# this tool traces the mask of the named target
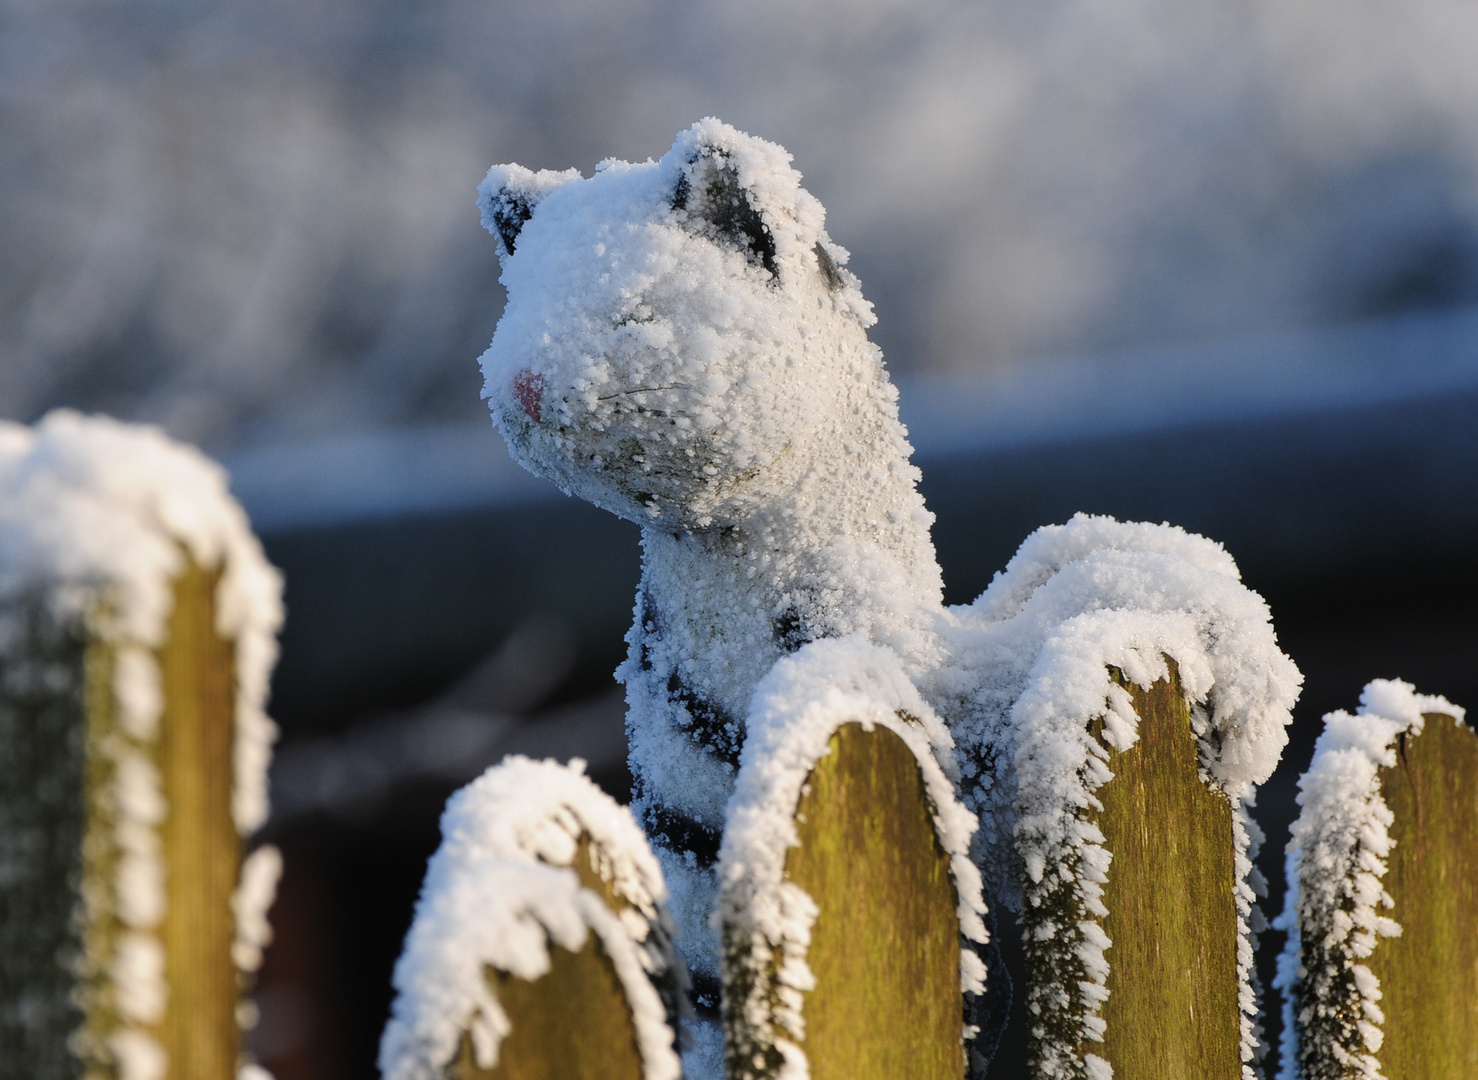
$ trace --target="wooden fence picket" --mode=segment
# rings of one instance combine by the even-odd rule
[[[1384,1039],[1376,1055],[1388,1079],[1458,1080],[1478,1076],[1478,932],[1478,734],[1452,716],[1428,712],[1422,732],[1400,736],[1395,766],[1381,770],[1381,792],[1393,816],[1384,887],[1394,901],[1393,914],[1402,927],[1400,936],[1380,938],[1367,963],[1380,984]]]
[[[1198,777],[1197,743],[1190,725],[1190,712],[1177,674],[1147,690],[1121,680],[1140,719],[1138,741],[1126,751],[1109,750],[1108,766],[1115,776],[1096,792],[1104,808],[1093,816],[1113,857],[1104,888],[1104,929],[1113,944],[1109,950],[1108,998],[1101,1009],[1106,1025],[1104,1044],[1095,1051],[1113,1066],[1116,1080],[1150,1080],[1173,1076],[1236,1080],[1241,1077],[1234,855],[1231,805]]]
[[[498,1061],[490,1069],[477,1065],[470,1037],[464,1035],[451,1074],[453,1080],[642,1080],[643,1069],[628,996],[597,934],[590,933],[582,949],[573,952],[550,941],[550,971],[532,982],[489,966],[485,975],[510,1024],[510,1031],[499,1045]],[[572,866],[582,886],[596,893],[615,914],[632,906],[593,867],[589,834],[580,836]]]
[[[1462,710],[1442,698],[1421,695],[1399,680],[1376,680],[1365,687],[1357,713],[1328,713],[1310,765],[1299,781],[1301,811],[1290,840],[1288,898],[1279,924],[1290,932],[1276,982],[1284,996],[1283,1074],[1303,1080],[1329,1080],[1373,1076],[1394,1080],[1467,1080],[1478,1071],[1478,854],[1478,735],[1462,720]]]
[[[270,566],[220,466],[154,428],[58,409],[30,428],[0,423],[0,748],[0,1037],[0,1077],[33,1080],[231,1080],[260,1073],[242,1043],[255,1012],[245,1001],[272,935],[267,920],[281,868],[280,852],[266,844],[247,853],[248,839],[267,817],[267,772],[276,728],[264,711],[283,613],[281,576]]]
[[[804,996],[805,1048],[813,1080],[884,1080],[905,1075],[918,1080],[957,1080],[962,1074],[961,1040],[960,945],[955,893],[948,857],[937,841],[924,784],[912,752],[892,730],[843,724],[830,739],[830,751],[811,771],[795,814],[800,842],[786,857],[786,877],[805,890],[819,906],[807,958],[817,985]]]
[[[719,860],[725,1074],[731,1080],[765,1080],[803,1068],[814,1080],[958,1079],[981,1075],[994,1034],[974,1024],[987,997],[985,906],[979,874],[968,854],[977,819],[961,803],[950,775],[952,747],[942,722],[905,680],[895,654],[861,641],[824,641],[811,644],[778,664],[756,694]]]
[[[1126,749],[1116,749],[1105,738],[1102,718],[1088,724],[1111,777],[1093,792],[1099,806],[1067,811],[1099,831],[1109,858],[1097,915],[1085,905],[1074,876],[1089,872],[1080,866],[1060,878],[1049,865],[1021,913],[1029,1002],[1060,1002],[1056,1009],[1026,1016],[1028,1051],[1034,1074],[1097,1076],[1106,1063],[1117,1080],[1156,1080],[1169,1076],[1240,1080],[1243,1074],[1233,809],[1227,796],[1204,782],[1190,710],[1175,663],[1168,662],[1169,676],[1144,689],[1110,667],[1111,681],[1124,690],[1138,720],[1136,740]],[[1107,992],[1094,1021],[1103,1039],[1081,1037],[1078,1014],[1093,977],[1079,942],[1100,931],[1106,936]]]
[[[567,765],[512,756],[454,795],[442,820],[442,843],[428,866],[426,883],[394,977],[398,992],[381,1044],[380,1072],[388,1080],[438,1075],[460,1080],[681,1080],[677,1027],[686,1011],[686,977],[674,950],[661,870],[633,817],[583,775],[583,762]]]

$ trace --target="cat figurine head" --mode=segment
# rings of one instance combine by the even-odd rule
[[[907,457],[893,390],[865,330],[876,320],[841,249],[826,236],[822,204],[804,189],[783,148],[708,118],[683,131],[661,160],[635,164],[607,159],[591,176],[506,165],[492,167],[477,194],[484,225],[498,242],[508,302],[491,345],[481,359],[489,407],[516,460],[570,492],[630,520],[672,531],[700,531],[735,524],[784,501],[844,449],[854,453],[873,437],[889,440],[888,455]]]

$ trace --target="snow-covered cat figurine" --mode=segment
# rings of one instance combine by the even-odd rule
[[[517,461],[567,490],[642,526],[643,572],[628,660],[618,672],[628,689],[634,805],[664,859],[680,921],[702,927],[713,898],[711,874],[753,690],[775,660],[813,639],[858,633],[921,660],[934,650],[928,614],[942,607],[942,586],[909,448],[879,350],[865,336],[875,317],[824,228],[824,209],[800,184],[784,150],[711,119],[693,125],[657,163],[604,162],[593,177],[496,166],[479,190],[484,223],[500,241],[509,303],[484,360],[485,395]],[[712,950],[697,948],[697,932],[684,935],[696,975],[714,975]]]
[[[1083,517],[1038,531],[973,606],[946,609],[919,478],[880,351],[866,338],[873,314],[784,149],[708,118],[686,129],[658,162],[603,162],[592,176],[497,165],[478,189],[484,226],[499,240],[508,305],[482,364],[489,407],[516,460],[571,492],[642,526],[643,573],[624,665],[635,809],[660,857],[700,1004],[716,1004],[715,863],[755,689],[777,661],[817,640],[853,637],[890,650],[952,734],[958,756],[942,763],[981,822],[974,849],[991,902],[1019,908],[1051,867],[1099,866],[1106,857],[1089,831],[1064,826],[1104,780],[1088,721],[1107,715],[1125,748],[1134,741],[1134,717],[1108,668],[1144,686],[1167,676],[1170,657],[1192,702],[1205,778],[1235,806],[1244,1052],[1254,1052],[1256,1004],[1249,979],[1253,914],[1249,856],[1257,837],[1242,802],[1276,765],[1300,676],[1276,645],[1265,604],[1241,584],[1235,564],[1221,546],[1176,528]],[[1065,1061],[1102,1032],[1103,948],[1091,879],[1074,886],[1082,920],[1053,940],[1069,957],[1092,960],[1080,988],[1028,1001],[1038,1016],[1053,1012]],[[1005,983],[993,960],[987,990]]]

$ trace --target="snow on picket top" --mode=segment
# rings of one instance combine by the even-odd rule
[[[59,623],[85,626],[116,649],[115,692],[122,738],[113,741],[120,854],[113,898],[124,929],[110,973],[125,1026],[111,1037],[125,1080],[148,1080],[165,1066],[162,1049],[147,1030],[166,1007],[163,950],[156,931],[165,913],[164,873],[157,830],[166,808],[150,755],[164,705],[154,650],[162,645],[173,600],[172,582],[189,560],[222,571],[216,599],[218,631],[234,643],[236,688],[232,808],[235,825],[246,836],[267,817],[266,773],[276,729],[264,710],[282,616],[280,576],[267,562],[240,506],[230,497],[225,471],[192,448],[173,442],[159,430],[58,409],[32,428],[0,422],[0,654],[14,651],[20,630],[18,604],[40,598]],[[276,850],[261,847],[245,860],[234,904],[237,928],[235,955],[242,970],[254,970],[270,934],[265,920],[281,865]]]
[[[1067,523],[1034,532],[975,605],[952,610],[951,659],[925,683],[960,746],[967,804],[982,817],[976,854],[987,874],[987,893],[1012,907],[1035,908],[1065,889],[1080,917],[1077,925],[1056,927],[1049,948],[1059,948],[1084,977],[1066,995],[1039,983],[1030,988],[1029,1006],[1048,1029],[1076,1034],[1044,1049],[1044,1077],[1108,1077],[1108,1062],[1090,1053],[1079,1057],[1078,1044],[1102,1040],[1106,1028],[1100,1013],[1113,949],[1103,930],[1103,890],[1110,860],[1102,834],[1079,813],[1098,806],[1095,791],[1111,778],[1103,746],[1090,735],[1090,720],[1103,719],[1105,740],[1116,750],[1127,750],[1137,739],[1138,720],[1127,692],[1108,677],[1109,665],[1145,689],[1169,674],[1165,656],[1175,661],[1189,702],[1205,782],[1228,797],[1233,807],[1243,1069],[1248,1078],[1260,1053],[1251,936],[1264,927],[1254,899],[1265,887],[1251,862],[1262,835],[1247,813],[1255,786],[1272,774],[1282,750],[1302,676],[1278,647],[1265,602],[1241,584],[1235,563],[1221,545],[1169,525],[1129,524],[1080,514]]]
[[[941,580],[893,387],[866,330],[875,320],[841,249],[826,235],[823,207],[805,191],[785,149],[709,118],[682,132],[658,162],[602,162],[593,176],[496,165],[478,191],[484,223],[499,242],[508,301],[491,346],[481,360],[490,410],[516,461],[571,493],[643,526],[643,576],[627,662],[617,674],[627,687],[634,808],[649,831],[668,879],[685,954],[697,975],[717,977],[717,945],[706,923],[717,893],[713,865],[752,693],[771,665],[805,641],[860,633],[920,666],[937,661],[932,623],[942,608]],[[694,862],[680,837],[705,836],[704,859]]]
[[[664,909],[667,893],[660,868],[633,817],[583,776],[584,762],[576,759],[568,766],[513,755],[452,796],[441,820],[442,843],[430,861],[413,922],[393,976],[397,996],[381,1042],[379,1065],[384,1080],[440,1080],[467,1032],[479,1068],[492,1069],[511,1026],[487,979],[488,966],[532,982],[549,971],[552,945],[578,952],[594,932],[613,965],[631,1008],[645,1080],[677,1080],[682,1070],[676,1047],[684,978]],[[592,867],[630,906],[614,913],[596,893],[582,887],[572,867],[582,835],[588,837]]]
[[[1400,736],[1421,734],[1427,713],[1443,713],[1463,722],[1466,711],[1441,697],[1416,694],[1412,685],[1399,680],[1374,680],[1364,688],[1356,715],[1342,710],[1326,715],[1310,767],[1299,781],[1299,813],[1287,848],[1285,908],[1274,924],[1289,934],[1274,983],[1283,993],[1283,1028],[1279,1080],[1297,1080],[1310,1074],[1384,1080],[1376,1055],[1383,1042],[1379,980],[1365,963],[1381,938],[1400,935],[1400,923],[1380,911],[1395,906],[1382,884],[1392,843],[1388,831],[1394,819],[1382,796],[1380,769],[1395,767]]]
[[[855,636],[810,643],[775,665],[756,691],[738,778],[730,801],[718,872],[722,888],[718,918],[724,926],[726,955],[742,958],[749,971],[749,1000],[725,1007],[744,1011],[746,1044],[733,1053],[735,1061],[763,1061],[777,1051],[783,1061],[776,1080],[805,1080],[810,1074],[804,1051],[804,993],[816,985],[806,960],[812,926],[819,912],[814,899],[784,875],[787,852],[800,844],[794,816],[807,778],[827,752],[830,738],[844,724],[858,722],[868,731],[881,726],[897,734],[911,750],[924,780],[939,843],[949,857],[962,939],[984,946],[988,941],[980,875],[969,854],[976,817],[957,800],[953,778],[957,777],[953,739],[891,651]],[[976,951],[961,942],[961,992],[984,994],[986,971]]]

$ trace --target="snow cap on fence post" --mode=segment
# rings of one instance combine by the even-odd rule
[[[397,994],[381,1043],[379,1065],[384,1080],[437,1080],[452,1070],[459,1076],[563,1075],[570,1078],[629,1075],[635,1080],[677,1080],[682,1070],[677,1048],[679,1022],[685,1010],[686,978],[673,944],[661,871],[633,817],[589,781],[578,758],[568,766],[513,756],[452,796],[442,817],[442,844],[431,859],[413,923],[393,976]]]
[[[1279,1080],[1383,1080],[1387,1076],[1419,1075],[1444,1080],[1476,1075],[1478,1055],[1473,1039],[1478,1010],[1478,738],[1464,722],[1464,710],[1441,697],[1422,695],[1401,680],[1374,680],[1365,687],[1355,715],[1342,710],[1326,715],[1310,766],[1299,781],[1299,813],[1287,848],[1285,906],[1275,925],[1289,933],[1275,984],[1282,991],[1284,1027]]]
[[[1247,812],[1254,785],[1268,778],[1279,759],[1301,677],[1276,643],[1265,602],[1240,583],[1235,563],[1220,545],[1176,528],[1079,515],[1066,524],[1038,530],[974,606],[957,610],[950,661],[935,680],[955,700],[950,723],[960,748],[967,804],[982,815],[980,854],[990,895],[1020,909],[1028,961],[1027,1004],[1034,1066],[1043,1077],[1103,1077],[1109,1074],[1105,1004],[1114,979],[1133,980],[1139,925],[1126,926],[1117,945],[1108,933],[1116,857],[1120,883],[1135,879],[1105,831],[1125,816],[1129,804],[1145,786],[1142,709],[1155,711],[1155,727],[1184,728],[1165,748],[1179,763],[1162,766],[1183,781],[1167,789],[1225,819],[1223,840],[1212,843],[1225,867],[1221,948],[1229,959],[1230,1008],[1242,1018],[1232,1025],[1231,1065],[1250,1077],[1259,1048],[1251,939],[1262,923],[1253,901],[1261,882],[1251,862],[1261,835]],[[1145,819],[1152,833],[1191,825],[1150,811]]]
[[[238,993],[260,963],[280,861],[275,849],[260,848],[241,860],[242,842],[266,817],[266,771],[275,728],[263,712],[282,614],[280,577],[266,562],[220,467],[154,429],[58,410],[32,429],[0,423],[0,740],[12,758],[0,778],[0,1027],[0,1073],[41,1077],[70,1076],[77,1067],[112,1070],[124,1080],[156,1080],[167,1073],[228,1080],[239,1067]]]
[[[727,1076],[736,1078],[874,1076],[960,1077],[968,1050],[967,1010],[987,989],[979,950],[988,940],[979,874],[968,853],[976,821],[956,798],[953,741],[891,651],[851,637],[811,643],[778,663],[757,689],[719,861]],[[851,763],[852,771],[833,783],[828,773]],[[828,1028],[820,1038],[817,1013],[825,1008]]]

